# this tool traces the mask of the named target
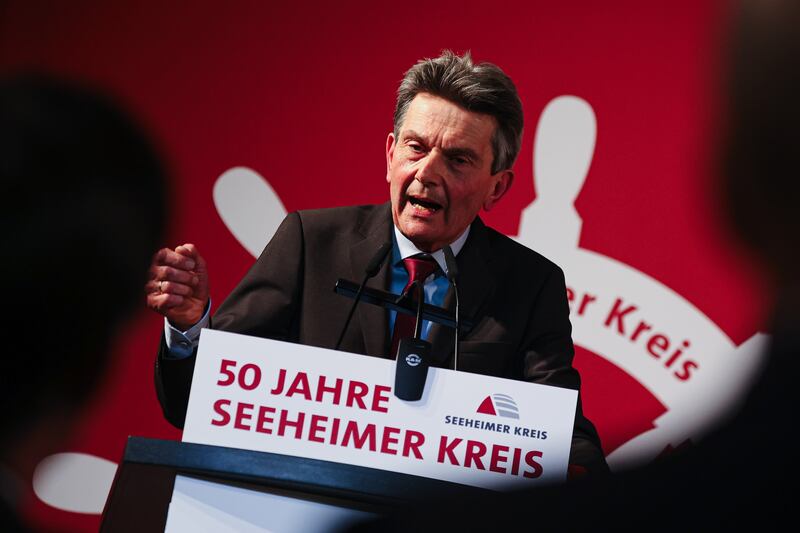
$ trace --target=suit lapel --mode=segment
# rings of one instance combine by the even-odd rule
[[[352,280],[359,284],[364,275],[364,270],[380,246],[386,242],[391,242],[392,237],[391,232],[393,226],[391,220],[390,204],[386,203],[373,210],[360,222],[358,230],[364,238],[353,245],[350,252]],[[360,303],[356,312],[356,317],[362,330],[365,352],[369,355],[385,357],[388,350],[388,320],[387,311],[379,307],[369,304]],[[389,266],[390,260],[386,260],[378,274],[367,283],[368,287],[384,290],[389,290]]]
[[[480,219],[476,218],[471,227],[468,239],[457,258],[459,273],[458,279],[460,302],[460,316],[462,320],[469,317],[477,327],[482,315],[484,306],[495,289],[496,279],[490,268],[490,263],[493,259],[486,232],[486,228]],[[442,365],[453,353],[455,329],[435,324],[433,324],[428,340],[432,345],[433,363],[438,366]],[[445,297],[444,307],[452,313],[456,309],[452,286]],[[461,340],[467,335],[462,329]]]

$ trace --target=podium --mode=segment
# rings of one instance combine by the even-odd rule
[[[382,513],[408,503],[429,501],[434,498],[467,496],[478,497],[490,490],[417,476],[314,459],[216,446],[134,437],[129,438],[104,511],[100,531],[104,533],[131,532],[164,532],[177,476],[184,476],[230,487],[235,487],[367,513]]]
[[[406,401],[392,395],[395,367],[394,361],[204,329],[195,365],[182,443],[130,437],[105,509],[101,531],[184,531],[199,532],[328,531],[400,506],[444,498],[470,497],[476,502],[489,491],[561,481],[566,477],[577,391],[431,367],[420,401]]]

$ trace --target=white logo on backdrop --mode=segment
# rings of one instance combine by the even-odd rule
[[[574,343],[607,359],[634,377],[656,397],[668,410],[654,422],[655,428],[632,439],[613,452],[608,458],[611,467],[629,466],[654,459],[668,446],[677,447],[688,439],[696,439],[741,399],[761,360],[766,336],[760,333],[738,346],[711,320],[682,296],[653,278],[617,260],[579,247],[582,221],[574,205],[586,178],[593,157],[597,128],[594,112],[587,102],[575,96],[560,96],[546,106],[538,123],[534,149],[534,183],[538,197],[523,212],[517,240],[550,258],[562,267],[572,296],[571,317]],[[676,263],[676,268],[690,268],[690,265]]]
[[[550,258],[564,269],[572,296],[571,319],[575,344],[607,359],[634,377],[668,409],[654,424],[654,428],[635,437],[610,454],[608,461],[613,469],[651,461],[669,446],[677,447],[689,439],[696,439],[740,400],[761,361],[766,336],[758,333],[738,347],[718,326],[682,296],[651,277],[619,261],[579,247],[582,221],[574,205],[585,181],[593,158],[597,129],[596,119],[590,104],[576,96],[560,96],[546,106],[538,123],[534,148],[535,200],[524,210],[516,240]],[[239,243],[254,257],[260,255],[287,212],[271,185],[258,173],[246,167],[233,167],[221,175],[214,184],[213,197],[218,214]],[[85,513],[101,513],[114,471],[110,461],[87,454],[58,454],[42,460],[34,476],[34,491],[45,503],[61,509]]]

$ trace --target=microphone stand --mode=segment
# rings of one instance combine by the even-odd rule
[[[424,286],[422,282],[416,281],[417,287],[417,306],[415,327],[414,334],[414,339],[421,339],[422,317],[422,312],[424,300]]]
[[[351,307],[334,349],[338,350],[343,340],[344,336],[351,321],[356,308],[361,299],[362,293],[368,280],[376,275],[389,253],[392,247],[391,242],[386,242],[380,247],[370,261],[365,270],[365,274],[363,279],[357,290],[353,303]]]
[[[456,260],[451,248],[449,245],[444,245],[443,250],[447,271],[446,275],[450,283],[453,285],[455,301],[455,332],[454,355],[454,371],[458,371],[459,341],[460,331],[459,308],[459,293],[456,279],[458,275],[458,269]]]

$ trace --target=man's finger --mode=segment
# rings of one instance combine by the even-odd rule
[[[170,281],[191,286],[196,286],[199,280],[197,275],[196,275],[191,272],[166,266],[159,266],[151,269],[151,280],[156,281]]]
[[[182,255],[196,260],[199,254],[195,245],[191,243],[186,243],[175,248],[175,252]]]
[[[191,270],[195,268],[196,262],[193,258],[169,249],[161,249],[156,255],[154,262],[154,266],[169,266],[184,270]]]
[[[153,293],[157,294],[162,293],[174,294],[184,296],[192,296],[194,289],[187,285],[180,283],[157,280],[152,280],[146,283],[145,290],[146,293]]]
[[[187,257],[191,257],[196,263],[194,270],[199,273],[202,274],[206,272],[206,265],[205,261],[199,253],[196,246],[191,243],[186,243],[176,248],[176,252],[181,254]]]
[[[151,309],[163,315],[171,309],[181,305],[185,302],[185,298],[179,295],[163,293],[150,293],[147,297],[147,306]]]

